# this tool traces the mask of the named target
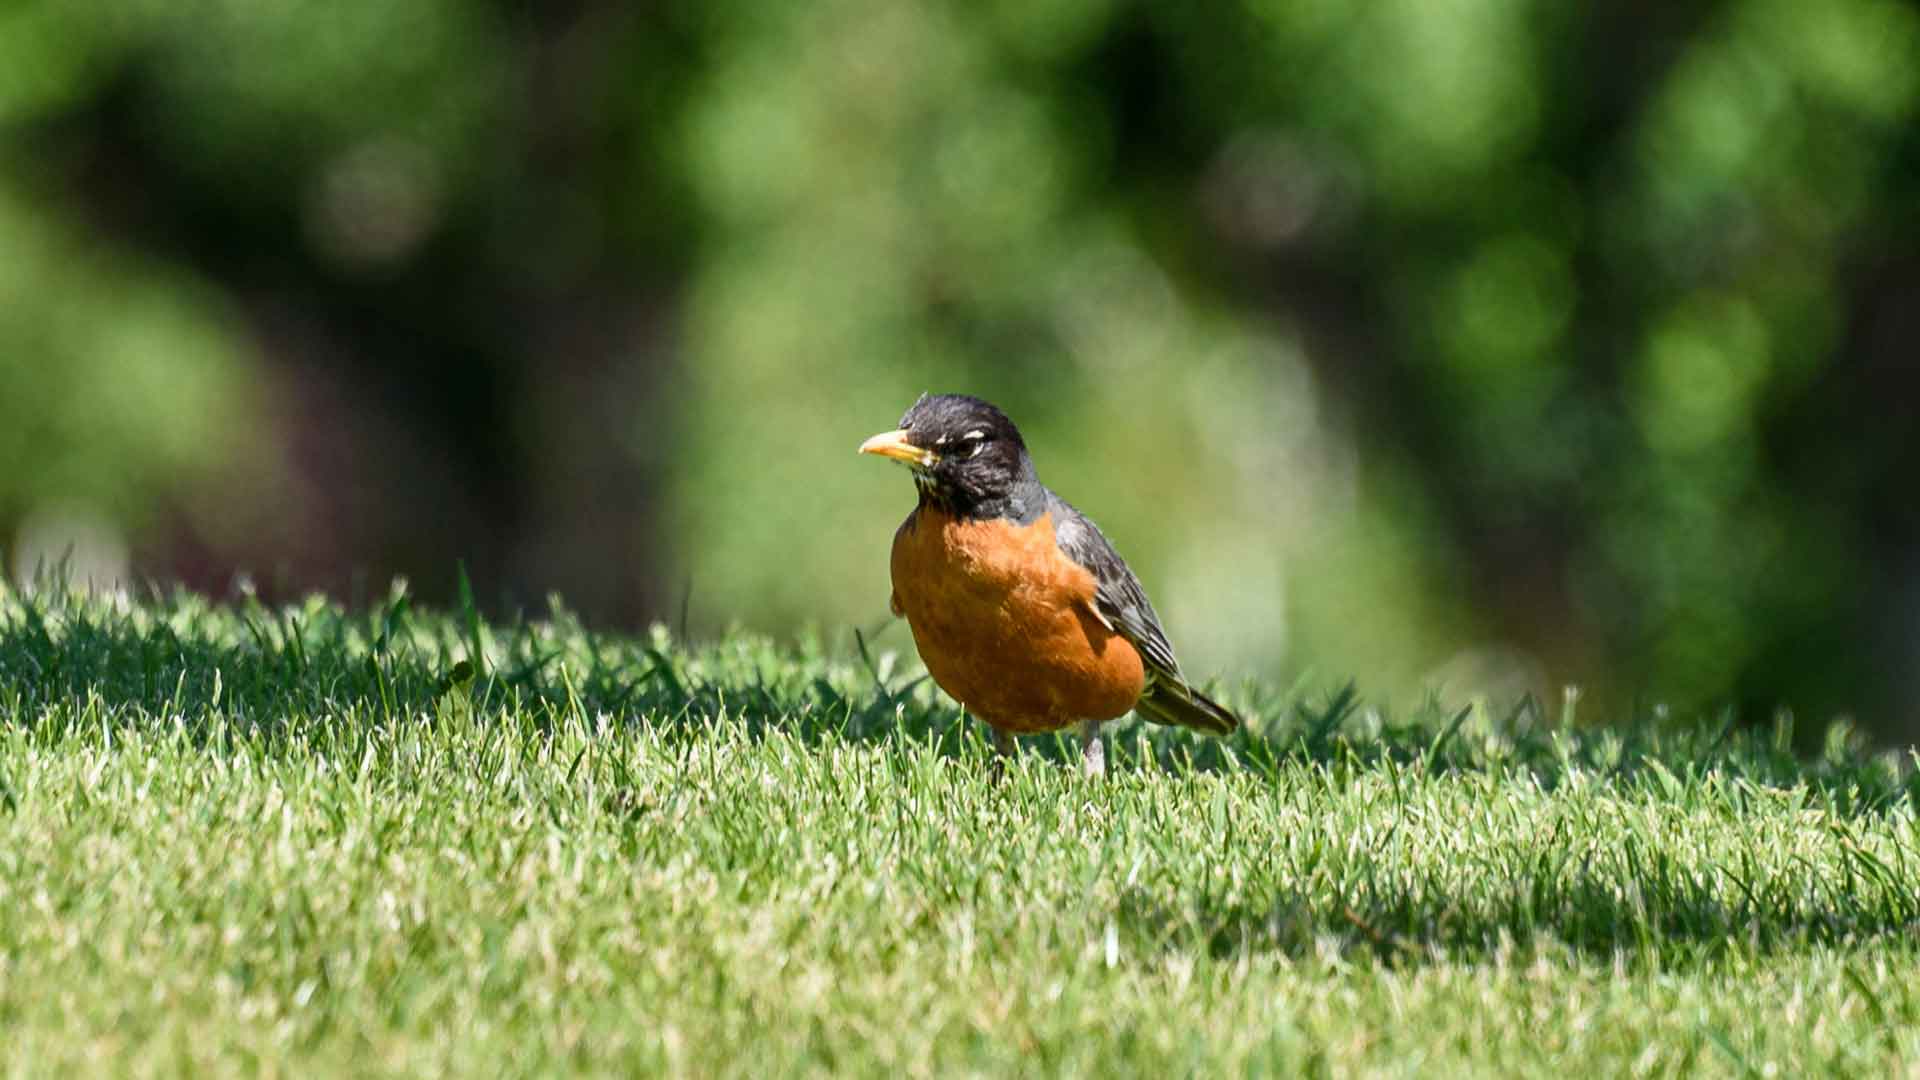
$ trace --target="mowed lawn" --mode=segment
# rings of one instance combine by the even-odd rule
[[[1838,731],[1819,760],[1793,758],[1782,731],[1635,722],[1610,732],[1567,724],[1559,709],[1439,703],[1385,716],[1335,686],[1220,686],[1250,725],[1225,744],[1116,724],[1107,780],[1082,779],[1069,748],[1034,739],[1011,769],[996,771],[982,737],[923,681],[901,629],[793,650],[747,635],[686,652],[668,638],[595,637],[560,611],[508,626],[386,602],[368,614],[170,597],[131,602],[58,591],[0,593],[0,1069],[7,1074],[337,1074],[1012,1075],[1920,1075],[1920,833],[1910,755],[1864,755]]]

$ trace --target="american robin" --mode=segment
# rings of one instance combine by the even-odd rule
[[[1222,735],[1237,728],[1237,717],[1188,683],[1140,582],[1094,523],[1041,483],[1019,431],[1001,410],[981,399],[962,395],[923,395],[902,417],[898,429],[869,438],[859,450],[908,464],[918,489],[919,503],[895,534],[891,555],[892,611],[906,618],[921,657],[937,685],[992,727],[995,747],[1002,755],[1013,753],[1013,735],[1050,732],[1078,723],[1087,773],[1105,772],[1098,725],[1134,709],[1151,721]]]

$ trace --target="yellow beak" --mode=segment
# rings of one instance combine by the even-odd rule
[[[935,457],[932,451],[912,445],[908,440],[905,430],[897,430],[876,435],[866,440],[859,448],[861,454],[874,454],[912,465],[927,467],[933,464]]]

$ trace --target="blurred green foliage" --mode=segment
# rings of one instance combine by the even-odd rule
[[[885,614],[885,545],[912,498],[904,477],[852,455],[923,390],[968,390],[1001,402],[1026,429],[1044,478],[1104,524],[1146,579],[1190,665],[1203,672],[1323,666],[1382,685],[1512,692],[1578,682],[1624,698],[1868,711],[1894,731],[1920,712],[1920,515],[1911,492],[1920,284],[1920,11],[1890,0],[1573,5],[1527,0],[1260,1],[1202,7],[1077,0],[1038,2],[612,3],[21,0],[0,11],[0,532],[74,502],[128,531],[141,570],[178,570],[180,532],[202,562],[292,559],[294,586],[351,567],[438,582],[456,554],[524,594],[557,584],[610,618],[673,614],[682,594],[696,623],[875,625]]]

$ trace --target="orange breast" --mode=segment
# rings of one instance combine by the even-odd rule
[[[1129,711],[1145,687],[1145,675],[1137,650],[1095,616],[1093,575],[1059,551],[1050,514],[1025,527],[1005,520],[961,521],[924,506],[905,522],[893,541],[891,568],[896,603],[907,619],[920,654],[937,685],[995,727],[1014,732],[1050,731],[1088,719],[1107,720]]]

